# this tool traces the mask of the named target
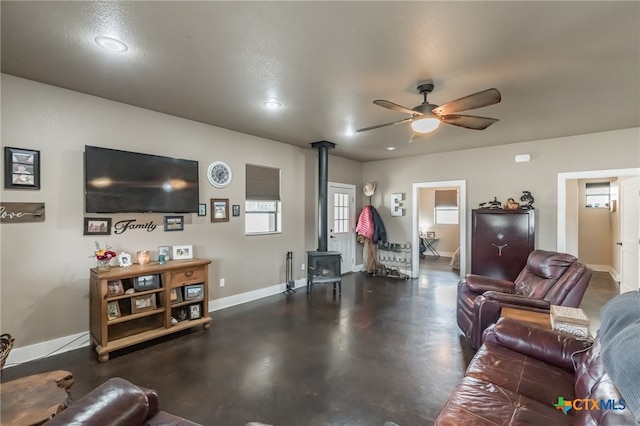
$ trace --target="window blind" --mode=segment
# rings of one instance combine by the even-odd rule
[[[454,208],[458,207],[457,190],[435,190],[435,208]]]
[[[601,195],[610,193],[610,182],[593,182],[591,183],[586,183],[586,195]]]
[[[268,167],[246,164],[246,200],[267,200],[280,201],[280,169]]]

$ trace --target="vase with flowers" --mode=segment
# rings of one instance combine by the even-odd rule
[[[95,243],[96,249],[91,257],[95,257],[97,262],[97,271],[109,271],[111,259],[115,258],[118,255],[113,251],[112,251],[110,246],[106,245],[103,249],[97,241]]]

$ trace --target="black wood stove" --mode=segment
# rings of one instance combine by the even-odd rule
[[[308,251],[307,272],[307,293],[313,294],[313,285],[323,283],[333,283],[333,291],[336,292],[337,285],[339,294],[341,294],[341,252],[327,251],[328,221],[328,150],[335,147],[334,143],[326,141],[311,143],[312,147],[319,150],[319,156],[318,227],[319,232],[318,241],[318,251]]]

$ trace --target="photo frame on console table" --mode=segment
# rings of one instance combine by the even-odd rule
[[[4,187],[8,189],[40,190],[40,151],[36,150],[25,149],[9,147],[5,147],[5,182]]]
[[[191,245],[176,245],[178,246],[173,246],[173,259],[175,260],[192,259],[193,257],[193,246]]]
[[[156,300],[156,296],[155,292],[150,294],[146,294],[144,295],[131,297],[131,310],[132,314],[153,310],[157,308]]]

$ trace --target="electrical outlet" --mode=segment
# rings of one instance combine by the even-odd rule
[[[225,285],[225,280],[226,279],[222,278],[220,280],[220,287],[224,287]]]
[[[301,266],[301,270],[304,271],[305,271],[305,266],[304,262]]]

